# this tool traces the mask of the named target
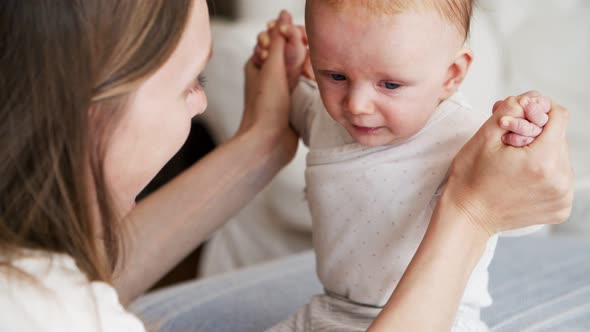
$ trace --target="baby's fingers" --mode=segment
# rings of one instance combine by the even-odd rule
[[[508,133],[501,137],[504,144],[509,145],[516,147],[522,147],[526,146],[530,144],[534,141],[535,138],[533,137],[522,136],[514,133]]]
[[[551,108],[551,101],[549,98],[542,96],[538,96],[533,98],[528,98],[523,101],[524,110],[526,119],[538,126],[541,127],[545,126],[549,118],[547,114]]]
[[[303,36],[301,30],[297,26],[289,25],[281,25],[280,30],[281,34],[285,37],[287,42],[286,59],[287,65],[295,65],[293,66],[301,67],[304,61],[307,56],[307,47],[303,40]]]
[[[534,137],[538,136],[541,132],[542,128],[530,122],[525,119],[512,117],[513,116],[504,116],[500,118],[500,126],[504,129],[509,131],[517,135],[528,137]]]
[[[296,86],[303,71],[304,66],[308,57],[308,49],[304,37],[303,30],[297,26],[288,24],[279,25],[279,31],[286,41],[285,56],[285,61],[287,68],[287,72],[289,84],[291,91]]]

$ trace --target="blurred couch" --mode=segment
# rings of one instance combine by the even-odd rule
[[[475,109],[490,110],[496,100],[532,89],[540,90],[567,107],[571,112],[569,134],[576,177],[575,184],[576,196],[570,221],[545,232],[547,236],[563,235],[590,238],[590,155],[588,151],[590,143],[590,103],[587,99],[590,93],[590,0],[481,0],[474,16],[469,46],[474,50],[474,61],[471,71],[461,89]],[[203,277],[306,250],[311,248],[310,217],[303,193],[306,148],[301,145],[294,161],[279,174],[271,184],[208,242],[200,266],[200,273]],[[231,18],[217,18],[213,20],[214,58],[207,68],[209,107],[203,118],[219,143],[227,139],[237,130],[243,106],[243,86],[242,67],[254,47],[257,33],[284,7],[294,14],[297,23],[303,23],[304,0],[265,1],[261,0],[234,0],[230,5]],[[222,6],[227,10],[228,1]]]

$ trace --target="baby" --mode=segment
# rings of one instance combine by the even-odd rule
[[[455,155],[490,115],[471,108],[457,90],[472,63],[472,52],[463,46],[468,35],[472,8],[472,0],[411,1],[377,0],[372,1],[308,0],[306,6],[306,35],[297,27],[292,26],[289,15],[284,12],[276,23],[288,41],[286,55],[292,98],[291,124],[309,148],[306,172],[306,195],[312,215],[313,241],[317,259],[317,272],[325,291],[288,320],[274,327],[271,331],[364,331],[388,300],[422,240],[434,208],[446,182],[447,171]],[[488,292],[488,269],[498,237],[492,237],[466,288],[452,331],[484,331],[488,329],[480,319],[480,308],[490,305],[492,300]],[[500,125],[512,132],[503,137],[506,144],[524,146],[532,142],[547,120],[550,100],[534,93],[522,97],[523,118],[503,118]],[[265,60],[270,34],[261,33],[253,60],[260,63]],[[313,72],[305,75],[316,80],[300,78],[306,72],[307,44]]]

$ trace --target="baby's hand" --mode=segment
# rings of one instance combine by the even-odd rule
[[[521,114],[516,114],[512,116],[507,115],[500,118],[500,126],[510,132],[502,137],[504,144],[516,147],[523,147],[532,143],[541,132],[548,120],[548,113],[551,108],[551,100],[535,91],[531,91],[516,97],[522,109]],[[495,112],[498,104],[495,104],[493,110]]]
[[[285,55],[285,62],[287,69],[287,73],[290,91],[294,89],[301,75],[313,80],[313,74],[309,60],[307,44],[307,37],[303,26],[296,26],[292,24],[292,17],[287,11],[282,10],[277,20],[270,21],[267,29],[258,35],[258,41],[253,54],[253,60],[256,65],[261,66],[268,56],[268,48],[270,44],[272,29],[277,29],[286,40]]]

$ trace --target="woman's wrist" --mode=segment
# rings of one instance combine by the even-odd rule
[[[246,123],[243,122],[232,140],[242,141],[244,148],[249,148],[253,157],[267,161],[268,168],[276,168],[277,171],[287,165],[293,158],[297,148],[298,138],[294,131],[289,127],[283,128],[275,126],[269,126],[260,124],[260,122]]]
[[[444,191],[440,198],[431,221],[430,231],[452,234],[461,234],[457,240],[463,241],[465,245],[472,246],[475,251],[479,248],[484,248],[490,238],[493,234],[487,231],[482,225],[480,218],[484,218],[483,214],[474,214],[465,206],[464,202],[458,201],[449,191]]]
[[[476,239],[480,238],[486,241],[496,233],[485,226],[490,219],[496,217],[490,215],[482,205],[471,195],[462,190],[455,190],[452,181],[450,181],[440,198],[437,207],[441,214],[449,215],[448,219],[443,217],[442,219],[466,225],[457,225],[457,227],[464,227],[469,235]]]

